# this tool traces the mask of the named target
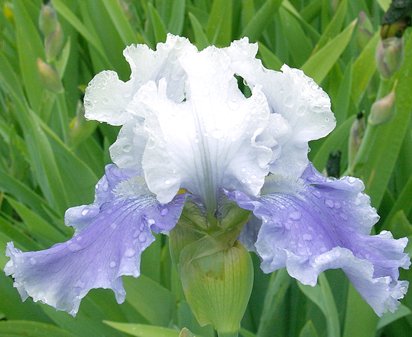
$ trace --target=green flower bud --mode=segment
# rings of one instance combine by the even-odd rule
[[[402,63],[403,59],[403,39],[396,37],[391,37],[380,41],[377,48],[376,55],[377,67],[381,75],[385,78],[390,78],[399,68]]]
[[[194,314],[201,326],[212,324],[220,336],[236,336],[250,296],[253,283],[253,267],[250,255],[246,249],[237,241],[232,244],[228,243],[226,233],[218,236],[206,236],[183,249],[180,258],[180,273],[184,292],[187,300]]]
[[[39,20],[39,27],[44,36],[46,37],[53,33],[58,23],[57,19],[57,15],[54,9],[51,5],[47,4],[42,6],[40,13]]]
[[[53,32],[48,35],[45,40],[45,48],[46,60],[49,62],[53,61],[56,57],[57,56],[58,56],[62,49],[64,41],[64,34],[61,28],[61,27],[60,23],[57,23],[56,28]]]
[[[363,112],[359,112],[351,127],[350,131],[348,149],[348,157],[349,165],[354,162],[357,153],[360,147],[364,134],[366,126],[365,120]]]
[[[37,60],[37,66],[38,72],[40,76],[40,79],[44,87],[50,91],[55,93],[59,93],[63,92],[63,87],[58,74],[56,70],[51,66],[39,58]]]
[[[368,118],[368,123],[372,125],[377,125],[387,123],[393,117],[395,109],[395,92],[393,91],[386,96],[382,98],[377,101],[372,105],[370,114]]]

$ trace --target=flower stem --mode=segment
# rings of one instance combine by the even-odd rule
[[[219,332],[218,330],[217,335],[218,333],[218,337],[236,337],[240,336],[238,334],[238,332]]]

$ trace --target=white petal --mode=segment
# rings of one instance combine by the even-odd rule
[[[120,80],[115,72],[111,71],[104,71],[95,76],[87,87],[84,101],[86,118],[102,122],[106,122],[112,125],[122,125],[132,118],[134,111],[130,109],[129,104],[140,87],[149,81],[154,81],[158,82],[161,78],[166,78],[170,84],[168,91],[168,97],[179,102],[183,99],[184,91],[185,74],[178,61],[178,57],[184,54],[196,51],[196,49],[187,39],[171,35],[168,35],[166,43],[158,43],[156,51],[152,50],[145,45],[132,45],[127,47],[124,51],[124,56],[129,63],[132,71],[130,80],[127,83]]]
[[[297,178],[302,174],[308,163],[307,155],[308,149],[308,141],[318,139],[327,135],[335,127],[335,119],[331,111],[329,97],[312,79],[308,77],[300,70],[292,69],[285,65],[282,68],[283,73],[265,69],[261,62],[255,58],[257,50],[257,44],[249,44],[248,38],[233,42],[226,50],[231,59],[236,73],[243,77],[249,85],[257,85],[261,87],[268,100],[269,105],[273,113],[281,115],[288,123],[289,130],[277,139],[281,149],[279,157],[271,164],[271,172],[285,176],[292,176]]]
[[[145,126],[150,135],[143,159],[143,167],[148,187],[157,195],[159,202],[168,202],[181,186],[201,197],[207,206],[215,207],[218,189],[222,187],[239,189],[255,195],[259,192],[268,171],[268,164],[273,155],[270,147],[275,145],[275,141],[264,132],[272,121],[265,97],[259,88],[255,87],[250,98],[244,97],[237,87],[237,83],[230,65],[230,60],[222,50],[212,47],[201,52],[179,59],[187,74],[186,101],[177,103],[167,97],[166,81],[160,81],[159,87],[152,83],[143,87],[137,96],[138,102],[146,107]]]

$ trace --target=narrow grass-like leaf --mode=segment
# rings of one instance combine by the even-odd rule
[[[170,33],[179,35],[182,33],[185,21],[185,16],[186,0],[175,0],[177,1],[173,1],[171,14],[170,19],[168,25],[168,30]]]
[[[57,12],[63,17],[83,36],[98,52],[101,58],[109,65],[110,63],[106,56],[103,48],[99,40],[79,19],[64,3],[62,0],[52,0],[52,3]]]
[[[321,49],[316,53],[309,58],[301,68],[305,73],[307,75],[313,78],[317,83],[321,83],[346,48],[351,39],[354,28],[356,24],[356,21],[353,21],[348,27],[328,43]]]
[[[127,277],[123,279],[127,295],[126,300],[151,324],[156,325],[167,326],[172,318],[173,307],[175,306],[174,298],[172,293],[155,282],[143,275],[142,275],[137,279]]]
[[[259,53],[264,64],[267,68],[275,70],[280,70],[280,69],[283,64],[283,62],[268,48],[262,43],[259,43]]]
[[[156,41],[157,42],[162,42],[166,40],[166,36],[167,32],[165,25],[155,7],[150,3],[148,3],[148,11],[151,22],[153,28]]]
[[[203,30],[202,26],[198,20],[195,15],[189,12],[189,17],[193,30],[195,38],[195,43],[197,47],[201,50],[209,46],[209,42],[207,37],[204,31]]]
[[[116,1],[110,0],[103,0],[103,3],[109,15],[121,38],[124,44],[127,45],[136,42],[136,35],[130,23],[125,14],[124,10],[122,9],[120,1],[114,0]]]
[[[212,8],[210,12],[206,29],[206,34],[209,40],[212,44],[223,45],[228,45],[231,41],[232,11],[233,7],[232,0],[213,0]]]
[[[401,304],[399,308],[393,313],[387,312],[389,313],[384,314],[379,320],[377,327],[379,329],[381,329],[387,325],[401,318],[412,314],[412,313],[411,309],[410,309],[404,305]]]
[[[301,331],[299,335],[299,337],[318,337],[318,334],[312,322],[312,321],[309,320],[304,326]]]
[[[356,60],[352,65],[352,86],[351,95],[353,100],[356,105],[358,105],[362,98],[370,81],[376,70],[375,53],[376,48],[379,38],[379,33],[377,32],[371,39],[362,51]]]
[[[346,312],[344,326],[343,337],[372,337],[376,336],[376,328],[378,321],[378,316],[374,312],[372,308],[363,300],[359,294],[350,284],[348,294],[347,310]]]
[[[367,193],[371,196],[372,202],[375,207],[379,206],[396,163],[405,135],[409,129],[412,107],[412,96],[409,91],[412,86],[412,35],[410,35],[405,48],[405,60],[399,74],[398,84],[396,88],[395,115],[392,120],[385,124],[379,125],[369,125],[364,140],[370,140],[370,142],[363,144],[359,153],[360,158],[356,159],[355,173],[363,179],[365,183]],[[361,152],[363,146],[367,151]],[[371,136],[367,137],[369,131]]]
[[[246,36],[252,41],[257,41],[261,35],[267,25],[279,8],[283,0],[267,0],[257,12],[250,22],[245,27],[242,32],[241,37]]]
[[[319,307],[323,313],[325,317],[327,323],[328,337],[340,337],[340,327],[339,318],[334,299],[326,277],[323,273],[319,277],[319,284],[314,287],[302,285],[303,284],[298,283],[299,287],[305,295]]]
[[[339,33],[344,23],[345,18],[347,14],[347,0],[342,0],[340,3],[338,8],[334,16],[327,26],[325,30],[319,40],[315,48],[315,50],[317,50],[321,48],[329,41]]]
[[[126,333],[133,336],[142,337],[179,337],[179,331],[173,329],[156,326],[140,324],[122,323],[107,321],[105,321],[106,324],[118,330]]]
[[[7,197],[7,201],[10,203],[17,213],[22,219],[24,223],[28,226],[30,232],[33,236],[37,236],[39,239],[44,238],[49,240],[52,242],[56,242],[64,240],[65,236],[48,222],[22,204],[16,201],[9,197]]]
[[[39,77],[36,65],[37,58],[44,58],[44,51],[38,31],[34,25],[22,1],[16,0],[13,5],[15,11],[17,47],[20,52],[18,54],[21,74],[29,101],[32,107],[36,110],[40,107],[43,91],[42,87],[39,84]]]
[[[61,337],[74,337],[76,336],[66,331],[49,324],[40,323],[36,322],[28,321],[12,321],[0,321],[0,333],[5,335],[10,336],[14,335],[23,337],[42,337],[46,336]]]

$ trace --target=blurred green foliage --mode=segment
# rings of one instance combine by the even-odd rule
[[[95,73],[105,69],[116,70],[124,81],[129,77],[129,68],[122,55],[125,46],[132,43],[144,43],[152,47],[165,39],[167,32],[186,36],[201,49],[211,44],[226,46],[233,40],[245,36],[259,43],[259,56],[267,67],[278,70],[283,63],[302,69],[319,83],[330,96],[338,127],[327,138],[312,143],[310,156],[317,168],[324,170],[330,153],[341,151],[340,169],[363,179],[373,204],[381,216],[376,231],[391,229],[396,237],[412,236],[412,143],[411,122],[412,100],[412,38],[407,29],[403,37],[404,55],[401,70],[383,79],[376,70],[375,53],[379,39],[380,21],[390,1],[305,0],[51,0],[55,12],[44,11],[39,23],[42,0],[0,0],[0,190],[0,251],[4,252],[6,243],[13,240],[22,250],[41,249],[68,238],[72,231],[63,224],[64,211],[71,206],[91,202],[95,183],[103,173],[104,164],[109,162],[108,147],[116,139],[117,129],[85,120],[82,102],[84,89]],[[121,305],[116,304],[112,292],[96,290],[86,297],[76,318],[30,300],[22,303],[10,279],[0,272],[0,336],[114,336],[192,336],[213,337],[215,332],[209,327],[200,328],[184,298],[178,276],[171,264],[167,238],[161,238],[143,254],[142,275],[139,279],[125,278],[127,301]],[[315,288],[299,285],[282,270],[269,276],[260,272],[258,259],[253,255],[255,273],[254,288],[243,320],[242,337],[328,337],[409,336],[412,330],[412,291],[407,295],[399,311],[379,319],[350,286],[341,272],[334,271],[324,274]],[[393,90],[395,94],[393,117],[380,124],[367,124],[365,133],[350,131],[356,116],[362,110],[366,119],[375,101]],[[412,281],[412,272],[402,270],[401,278]],[[0,257],[0,267],[7,263],[3,252]]]

